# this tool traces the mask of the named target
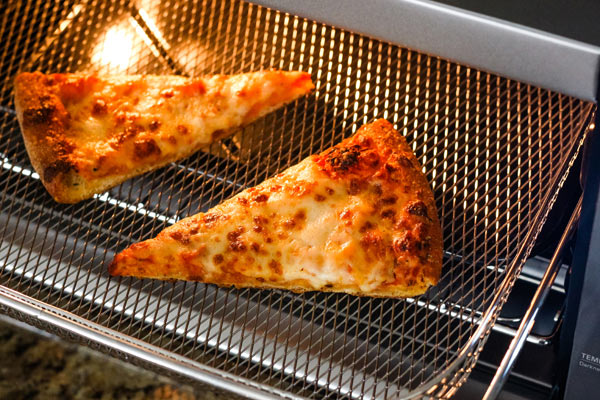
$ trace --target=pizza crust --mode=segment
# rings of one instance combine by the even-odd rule
[[[83,74],[62,74],[22,73],[15,78],[15,107],[29,157],[43,184],[56,201],[63,203],[75,203],[115,186],[130,178],[158,168],[188,156],[213,142],[233,133],[238,128],[309,92],[314,87],[307,73],[297,72],[266,71],[232,76],[217,75],[208,77],[190,78],[175,76],[146,76],[100,77]]]
[[[155,238],[131,246],[116,256],[108,271],[113,275],[170,280],[174,279],[197,281],[225,286],[287,289],[297,292],[311,291],[342,292],[355,295],[381,297],[410,297],[422,294],[439,280],[442,267],[442,235],[432,192],[417,160],[403,137],[384,119],[360,128],[356,135],[321,153],[308,158],[278,175],[244,191],[210,210],[182,220],[162,232]]]
[[[59,98],[42,82],[43,76],[39,74],[18,75],[14,85],[20,89],[15,91],[15,107],[26,147],[31,162],[49,192],[60,202],[65,202],[85,196],[88,191],[84,181],[78,177],[74,168],[66,156],[70,151],[70,144],[66,141],[65,128],[68,123],[68,114]]]

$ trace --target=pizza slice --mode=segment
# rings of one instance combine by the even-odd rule
[[[309,74],[302,72],[263,71],[230,76],[218,75],[193,78],[178,76],[98,76],[91,74],[63,74],[21,73],[15,79],[15,102],[17,114],[30,160],[50,194],[60,203],[74,203],[106,190],[132,177],[189,156],[200,148],[228,135],[238,128],[311,91],[313,87]]]
[[[404,138],[386,120],[379,120],[361,128],[355,135],[318,155],[314,155],[255,187],[246,190],[208,211],[182,220],[160,233],[157,237],[131,246],[116,256],[108,271],[113,275],[170,280],[174,279],[198,281],[226,286],[288,289],[294,291],[331,291],[370,296],[407,297],[422,294],[439,280],[442,264],[442,242],[441,231],[432,192],[418,162]]]

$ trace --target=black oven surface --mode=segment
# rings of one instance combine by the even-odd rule
[[[435,1],[467,10],[525,26],[593,45],[600,46],[600,27],[597,20],[600,15],[600,3],[594,0],[504,0],[500,2],[492,1],[468,0],[433,0]]]

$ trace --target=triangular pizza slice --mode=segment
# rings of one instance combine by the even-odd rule
[[[131,246],[116,256],[108,271],[113,275],[170,280],[191,280],[226,286],[288,289],[294,291],[331,291],[370,296],[407,297],[422,294],[439,280],[442,264],[442,235],[432,192],[418,162],[404,138],[386,120],[379,120],[361,128],[355,135],[318,155],[314,155],[255,187],[246,190],[208,211],[182,220],[160,233],[157,237]]]
[[[106,190],[132,177],[188,156],[202,147],[231,133],[238,128],[311,91],[313,87],[309,74],[301,72],[265,71],[228,76],[219,75],[190,78],[179,76],[97,76],[93,74],[63,74],[21,73],[15,79],[15,105],[29,157],[49,193],[60,203],[74,203]]]

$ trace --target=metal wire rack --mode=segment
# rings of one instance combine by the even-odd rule
[[[594,108],[592,104],[311,21],[239,1],[50,1],[28,0],[8,3],[0,17],[0,135],[0,309],[47,328],[56,330],[124,357],[133,356],[230,389],[245,387],[247,395],[322,398],[448,397],[465,380],[532,246],[556,194],[585,137],[585,129]],[[206,209],[354,133],[363,124],[380,117],[389,119],[410,142],[433,188],[444,234],[444,269],[440,284],[416,299],[374,299],[335,294],[226,289],[198,283],[109,278],[105,268],[116,252],[133,242],[151,237],[178,219]],[[270,115],[185,160],[131,180],[93,199],[74,205],[59,205],[48,196],[28,161],[12,104],[12,80],[17,71],[71,72],[185,74],[235,73],[270,68],[310,71],[317,88],[314,93]]]

